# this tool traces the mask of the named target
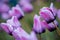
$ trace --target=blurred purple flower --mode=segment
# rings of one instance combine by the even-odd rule
[[[33,29],[36,33],[40,33],[40,34],[44,32],[45,32],[45,28],[40,18],[40,16],[36,15],[35,14],[34,19]]]
[[[7,13],[2,13],[1,15],[2,19],[9,19],[11,16]]]
[[[24,16],[24,12],[22,10],[19,6],[20,5],[16,5],[16,6],[11,8],[13,9],[9,11],[9,15],[12,16],[16,16],[18,18],[22,18]]]
[[[51,9],[47,7],[43,7],[40,11],[39,13],[42,18],[48,23],[52,22],[55,18]]]
[[[10,1],[8,0],[0,0],[0,1],[4,3],[8,3]]]
[[[57,16],[60,20],[60,8],[57,13]]]
[[[7,20],[7,23],[1,23],[1,27],[9,34],[12,34],[12,30],[13,31],[19,27],[21,27],[21,25],[18,20],[16,16],[13,16],[12,19]]]
[[[21,0],[19,3],[22,8],[23,11],[29,13],[33,11],[33,7],[32,4],[29,3],[29,2]]]
[[[33,6],[31,4],[27,3],[28,4],[25,4],[22,8],[23,11],[29,13],[33,11]]]
[[[8,5],[3,3],[0,3],[0,12],[3,13],[8,13],[8,12],[10,9]]]

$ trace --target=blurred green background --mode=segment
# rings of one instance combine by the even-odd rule
[[[34,0],[34,2],[32,2],[33,8],[34,6],[34,11],[31,13],[25,13],[24,19],[23,17],[20,21],[22,25],[22,27],[26,32],[30,33],[32,30],[33,24],[33,20],[34,14],[38,14],[39,16],[39,12],[40,8],[45,7],[47,7],[48,6],[49,8],[51,1],[54,3],[55,7],[59,9],[60,7],[60,2],[56,2],[55,0],[48,0],[50,1],[46,0],[42,1],[44,0],[35,0],[37,1]],[[52,32],[49,32],[48,29],[45,33],[41,34],[41,36],[42,40],[60,40],[60,36],[57,34],[56,30]],[[4,30],[0,30],[0,40],[14,40],[14,38],[6,33]],[[19,0],[10,0],[9,4],[11,7],[16,5],[18,1]],[[3,22],[5,22],[5,20],[2,20],[0,17],[0,23]],[[38,34],[37,36],[39,40],[41,39],[39,39],[40,37]],[[60,23],[60,21],[57,19],[59,23]]]

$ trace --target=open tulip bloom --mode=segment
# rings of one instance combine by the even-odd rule
[[[22,29],[21,25],[18,20],[16,16],[13,16],[12,19],[7,20],[7,23],[1,23],[1,26],[8,34],[12,35],[15,39],[16,40],[37,40],[37,39],[36,35],[34,31],[31,32],[31,34],[29,34],[24,30]]]

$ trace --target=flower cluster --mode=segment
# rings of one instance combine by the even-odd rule
[[[55,30],[56,28],[57,25],[58,27],[58,22],[56,21],[56,17],[57,9],[55,9],[55,6],[54,8],[53,3],[51,3],[50,7],[44,7],[41,9],[40,10],[39,14],[41,15],[39,16],[36,14],[34,17],[34,22],[33,29],[35,32],[40,34],[45,32],[45,31],[47,28],[50,32]]]

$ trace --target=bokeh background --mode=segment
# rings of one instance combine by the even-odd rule
[[[34,14],[39,14],[39,12],[40,8],[45,7],[49,7],[51,2],[53,2],[56,8],[59,9],[60,7],[60,2],[58,2],[55,0],[32,0],[32,4],[34,8],[33,12],[31,13],[25,13],[24,19],[23,17],[20,21],[22,25],[22,27],[26,32],[30,33],[32,30],[33,24],[33,20]],[[49,32],[47,29],[46,32],[42,34],[41,35],[42,40],[60,40],[60,36],[57,34],[56,30],[52,32]],[[0,28],[0,40],[14,40],[14,38],[6,33],[3,29]],[[11,6],[9,7],[15,6],[18,2],[20,0],[10,0],[9,5]],[[1,18],[1,14],[0,17],[0,23],[3,22],[7,21],[2,19]],[[59,26],[60,24],[60,19],[59,21],[57,17],[57,21],[59,22]],[[41,39],[39,39],[40,37],[38,34],[37,36],[39,40]],[[60,25],[59,27],[60,29]]]

